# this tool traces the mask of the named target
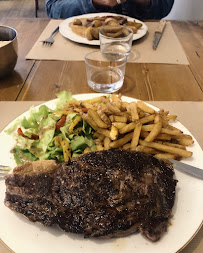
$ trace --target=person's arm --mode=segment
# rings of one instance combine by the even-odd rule
[[[172,8],[174,1],[175,0],[128,0],[128,6],[129,14],[130,16],[139,17],[143,19],[160,19],[168,15]]]
[[[92,13],[97,12],[96,8],[93,6],[92,1],[93,0],[46,0],[46,7],[47,15],[51,18],[68,18],[74,16],[80,15],[88,13]]]

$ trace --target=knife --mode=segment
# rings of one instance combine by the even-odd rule
[[[153,48],[155,51],[157,47],[164,31],[166,25],[166,21],[165,20],[161,20],[159,23],[158,29],[155,31],[153,44]]]
[[[201,179],[203,179],[203,170],[199,168],[183,163],[176,160],[171,159],[169,158],[168,160],[173,163],[173,164],[177,166],[178,169],[191,175],[197,177]]]

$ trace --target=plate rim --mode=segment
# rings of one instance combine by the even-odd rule
[[[148,30],[148,28],[146,24],[142,21],[125,15],[112,13],[100,12],[102,13],[94,13],[84,14],[68,18],[62,21],[59,25],[59,31],[61,34],[61,35],[70,40],[77,43],[82,44],[90,45],[94,46],[98,46],[100,45],[100,41],[98,40],[88,40],[72,32],[71,28],[69,26],[70,22],[71,22],[76,18],[80,18],[100,16],[105,16],[109,15],[114,16],[121,16],[126,18],[131,21],[132,20],[136,20],[134,21],[142,23],[144,30],[143,28],[143,33],[141,34],[138,33],[133,35],[133,41],[136,40],[137,40],[143,37],[147,34]],[[67,31],[68,31],[67,33],[62,30],[66,28],[64,26],[68,26]]]

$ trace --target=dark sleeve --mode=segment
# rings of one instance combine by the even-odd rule
[[[171,10],[174,3],[174,0],[151,0],[151,5],[148,9],[144,9],[139,6],[135,4],[131,1],[129,0],[128,6],[128,10],[129,16],[131,16],[135,18],[146,19],[160,19],[168,15]]]
[[[74,16],[80,15],[88,13],[92,13],[97,12],[92,3],[92,0],[46,0],[46,9],[47,15],[51,18],[68,18]]]

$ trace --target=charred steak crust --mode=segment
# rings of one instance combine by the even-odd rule
[[[157,159],[149,155],[132,151],[114,149],[103,151],[91,152],[68,161],[60,166],[51,176],[53,180],[48,182],[46,186],[49,190],[42,196],[43,200],[39,198],[37,191],[23,191],[23,194],[17,191],[18,196],[9,189],[10,183],[16,175],[10,176],[10,179],[6,181],[7,186],[7,190],[5,202],[7,206],[23,214],[33,221],[39,221],[47,225],[58,224],[65,232],[83,233],[85,237],[108,237],[125,236],[136,231],[141,232],[144,236],[153,241],[157,241],[167,229],[168,223],[175,198],[175,189],[177,181],[173,179],[174,172],[172,166],[165,162]],[[19,188],[23,187],[19,177],[15,182],[19,181]],[[30,179],[28,176],[30,183],[32,180],[32,174]],[[19,204],[23,202],[23,207]]]

